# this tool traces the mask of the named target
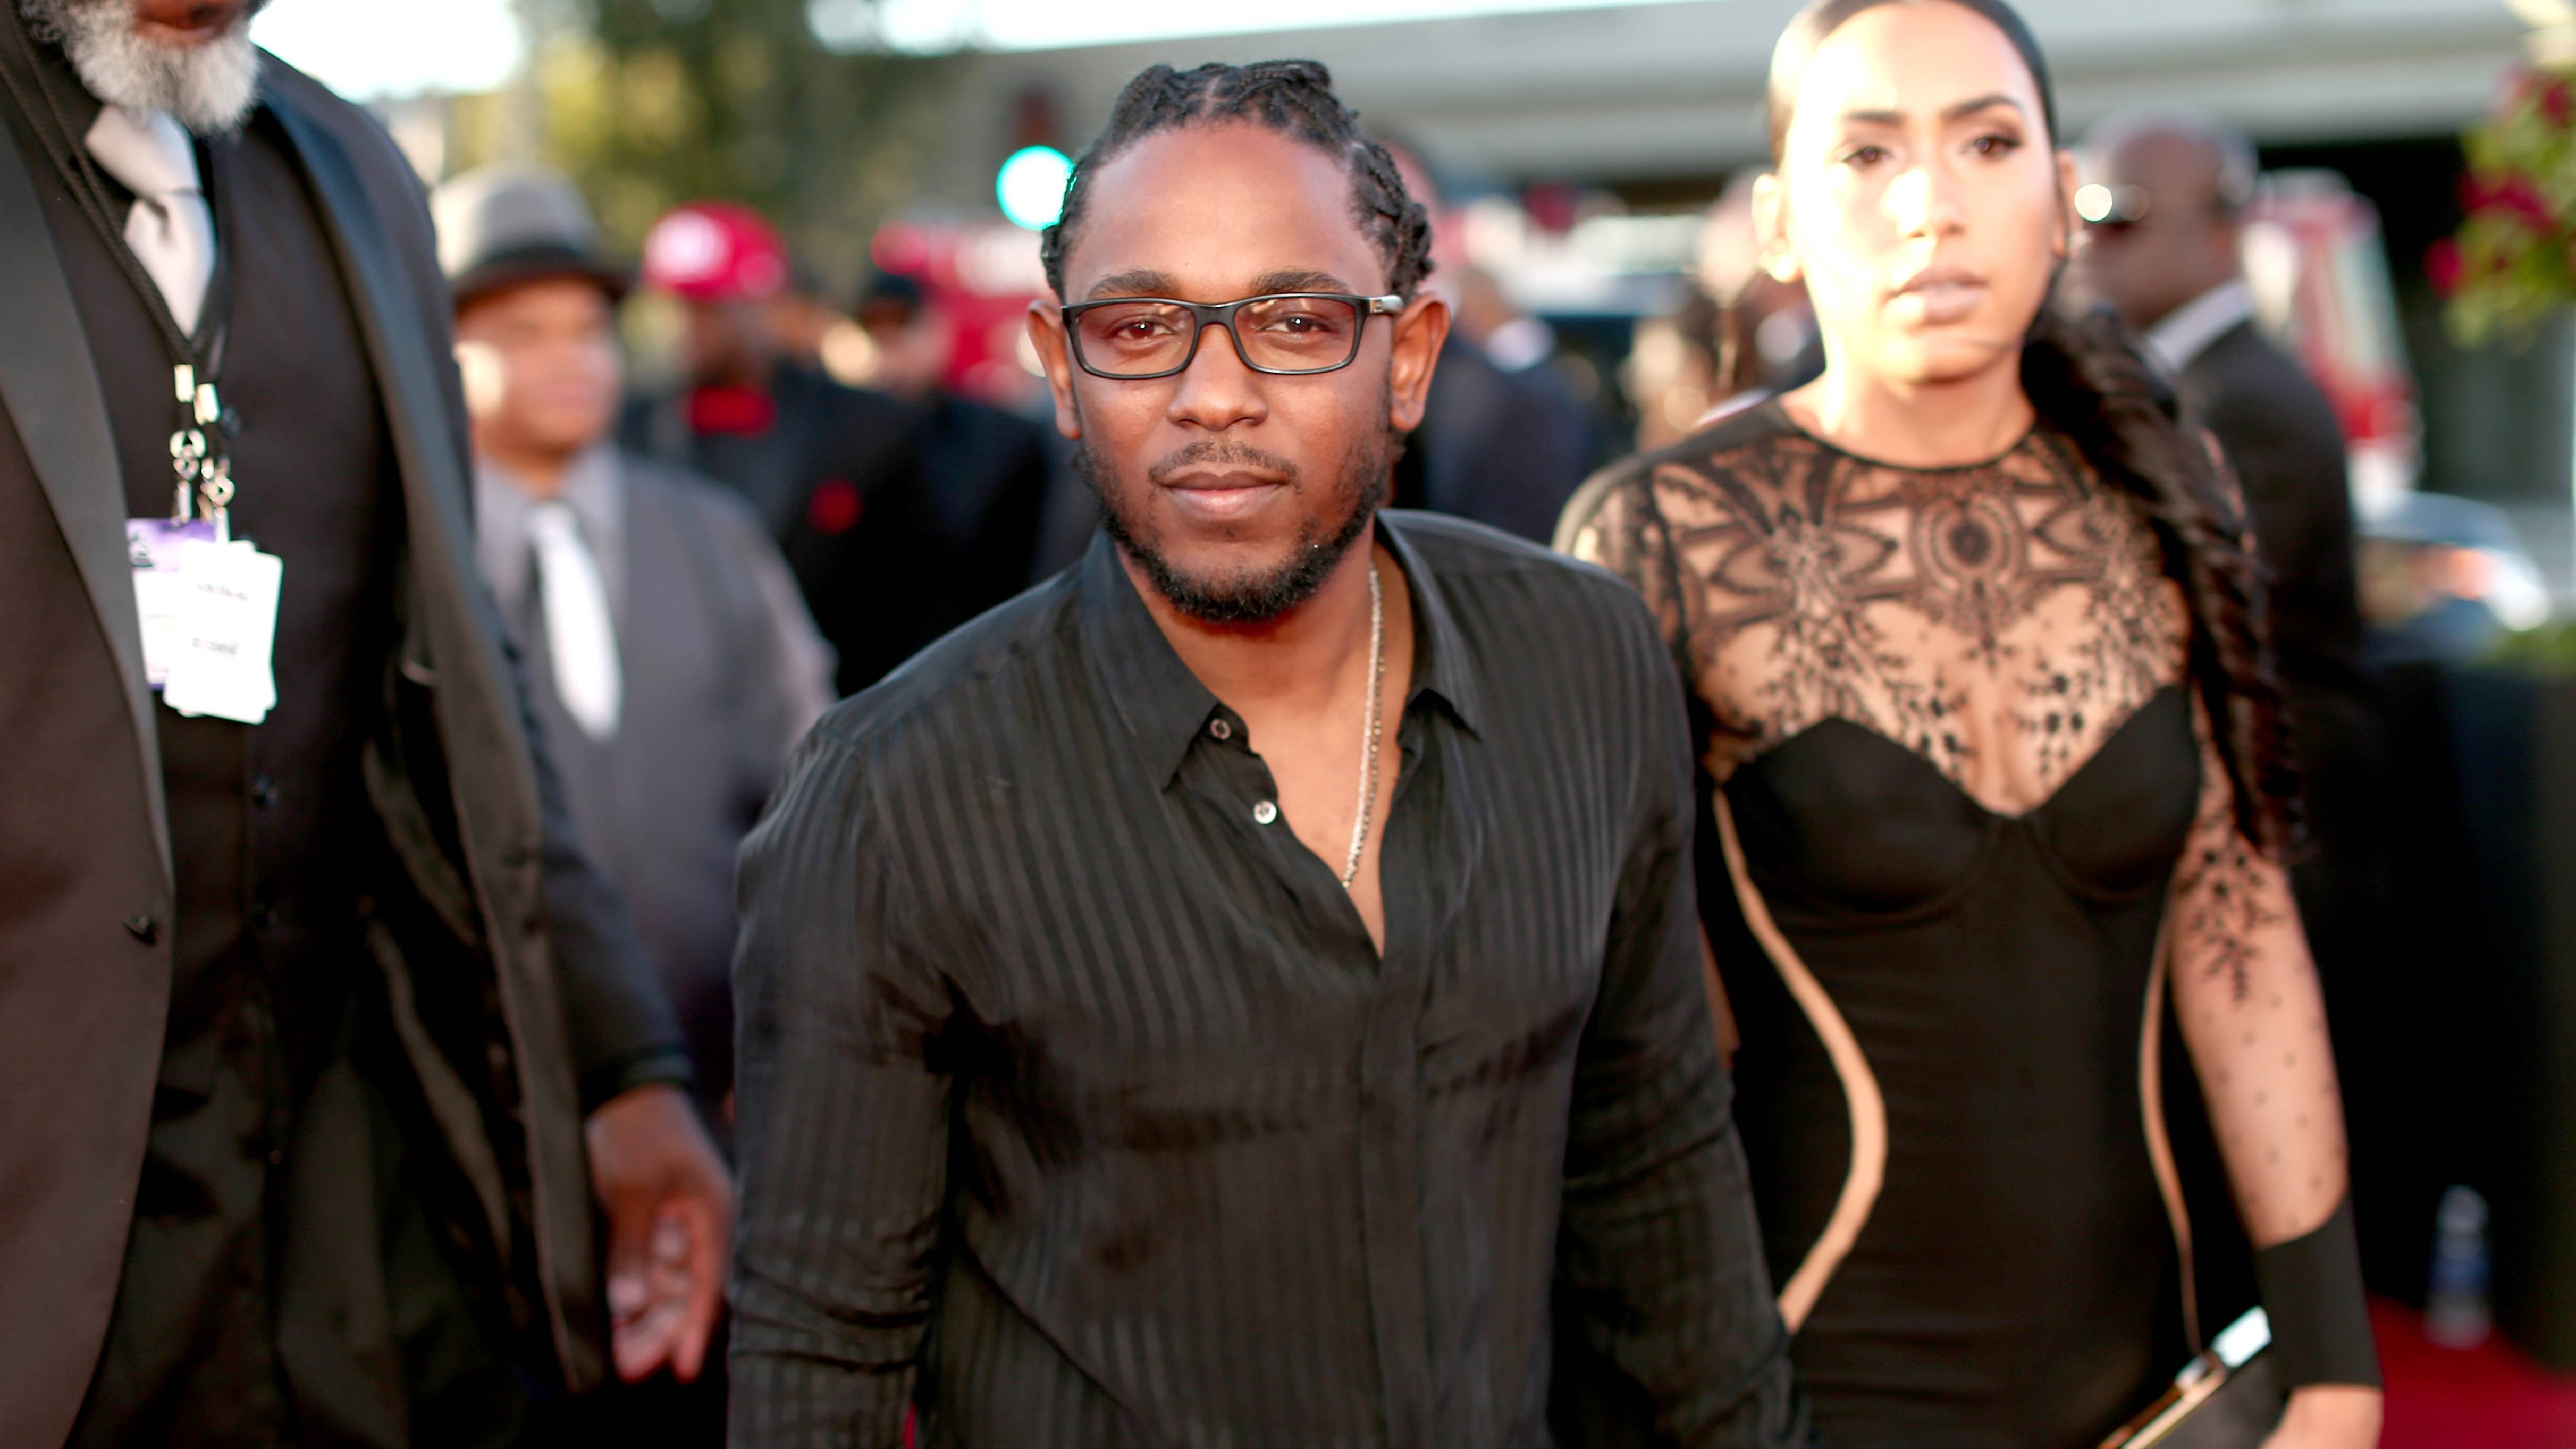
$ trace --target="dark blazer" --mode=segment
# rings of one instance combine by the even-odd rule
[[[606,1349],[583,1132],[584,1091],[666,1057],[677,1036],[621,905],[579,852],[469,544],[470,469],[447,305],[420,183],[377,122],[271,58],[261,96],[291,137],[339,255],[382,398],[401,487],[405,544],[394,589],[401,642],[386,660],[383,723],[366,748],[366,779],[396,862],[361,907],[414,1098],[443,1145],[526,1338],[552,1347],[555,1373],[574,1388],[602,1380]],[[14,722],[0,773],[0,1302],[0,1444],[58,1444],[81,1406],[115,1295],[158,1074],[171,981],[173,868],[156,732],[123,536],[124,491],[95,364],[34,188],[44,183],[0,127],[0,613],[20,631],[0,657],[0,718]]]
[[[2199,420],[2220,441],[2246,493],[2261,553],[2273,576],[2269,593],[2276,657],[2292,689],[2349,690],[2361,679],[2359,614],[2355,587],[2354,536],[2345,443],[2331,403],[2296,360],[2264,338],[2249,320],[2222,333],[2182,370],[2181,392]]]

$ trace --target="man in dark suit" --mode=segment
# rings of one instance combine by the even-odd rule
[[[443,288],[418,181],[375,122],[248,43],[251,0],[22,0],[0,19],[0,605],[20,635],[0,660],[10,744],[0,766],[0,1162],[0,1444],[500,1444],[516,1437],[532,1399],[670,1365],[693,1374],[713,1320],[729,1230],[730,1187],[685,1099],[679,1037],[621,906],[578,850],[469,545],[470,470]]]
[[[946,586],[949,555],[932,521],[915,440],[920,424],[914,410],[881,392],[847,387],[781,352],[771,308],[790,280],[789,258],[776,233],[756,214],[728,203],[698,203],[678,208],[658,221],[646,238],[642,280],[679,301],[685,317],[682,387],[634,401],[624,418],[619,442],[632,453],[713,478],[741,492],[761,515],[793,569],[818,626],[839,657],[837,683],[844,693],[866,688],[940,632],[934,609],[922,607]]]
[[[2245,491],[2262,559],[2269,568],[2273,641],[2304,769],[2313,849],[2293,873],[2302,915],[2327,975],[2369,944],[2361,916],[2374,894],[2371,713],[2355,584],[2353,523],[2344,440],[2332,405],[2299,363],[2259,332],[2240,257],[2242,212],[2256,190],[2256,157],[2250,142],[2193,112],[2160,109],[2112,117],[2087,138],[2094,178],[2111,191],[2111,211],[2091,224],[2082,256],[2082,281],[2141,331],[2148,351],[2172,373],[2193,416],[2218,439]]]
[[[921,419],[917,440],[929,517],[955,561],[935,629],[942,634],[1020,593],[1031,581],[1045,501],[1059,470],[1045,430],[1027,418],[958,394],[945,381],[956,348],[955,327],[912,276],[879,272],[863,288],[853,315],[875,346],[873,385],[914,406]]]

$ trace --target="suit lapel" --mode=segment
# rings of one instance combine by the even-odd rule
[[[172,860],[153,698],[145,676],[138,615],[124,533],[124,486],[96,367],[14,126],[0,126],[0,279],[0,393],[82,578],[112,653],[131,715],[155,841],[165,881],[171,879]]]

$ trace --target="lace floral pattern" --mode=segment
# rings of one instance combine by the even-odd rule
[[[1799,432],[1773,407],[1705,438],[1705,452],[1669,452],[1612,483],[1570,522],[1569,548],[1636,581],[1657,609],[1717,723],[1709,763],[1721,779],[1750,757],[1834,716],[1877,731],[1917,752],[1990,809],[2026,809],[2064,782],[2136,708],[2181,676],[2187,617],[2139,501],[2102,484],[2064,437],[2042,427],[1994,461],[1960,468],[1906,469],[1857,458]]]

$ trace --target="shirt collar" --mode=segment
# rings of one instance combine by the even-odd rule
[[[1092,656],[1113,712],[1144,751],[1158,788],[1169,783],[1221,702],[1189,669],[1161,632],[1119,558],[1118,548],[1105,531],[1097,531],[1077,575],[1077,610],[1086,651]],[[1407,704],[1434,699],[1472,733],[1478,730],[1481,702],[1463,641],[1440,582],[1407,535],[1403,517],[1381,512],[1379,533],[1408,581],[1414,624],[1414,663]]]
[[[2244,280],[2238,279],[2223,283],[2177,308],[2146,331],[2143,346],[2170,372],[2177,375],[2222,335],[2255,316],[2252,295]]]

